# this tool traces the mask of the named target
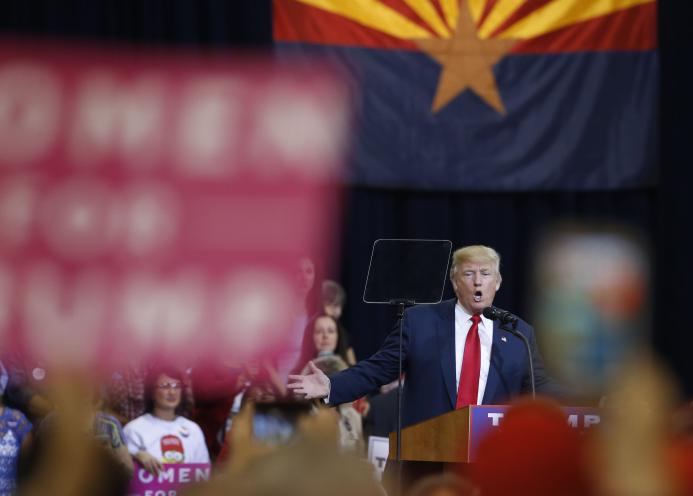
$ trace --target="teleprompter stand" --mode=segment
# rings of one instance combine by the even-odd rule
[[[379,239],[374,242],[363,298],[364,303],[396,306],[399,332],[397,406],[397,430],[396,459],[398,474],[397,492],[401,495],[401,440],[402,418],[402,339],[406,307],[421,304],[435,304],[441,301],[447,275],[452,247],[451,240]]]

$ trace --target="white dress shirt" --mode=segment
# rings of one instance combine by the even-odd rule
[[[480,341],[480,349],[481,355],[479,384],[478,389],[477,404],[482,404],[489,371],[491,350],[493,341],[493,321],[487,318],[482,315],[478,326],[478,330]],[[465,343],[468,332],[472,324],[471,315],[466,312],[458,301],[455,307],[455,363],[456,391],[459,391],[459,382],[463,359]]]

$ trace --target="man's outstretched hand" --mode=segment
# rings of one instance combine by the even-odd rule
[[[286,387],[292,391],[297,397],[306,399],[323,398],[328,397],[330,390],[330,382],[327,376],[310,361],[308,365],[309,369],[307,375],[288,375],[289,382]]]

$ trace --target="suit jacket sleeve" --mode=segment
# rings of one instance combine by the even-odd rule
[[[537,394],[559,398],[566,396],[567,392],[563,386],[557,382],[547,374],[542,357],[537,344],[535,333],[532,327],[528,326],[529,328],[528,337],[532,358],[535,380],[535,388]],[[531,382],[528,370],[522,382],[522,393],[531,393]]]
[[[335,405],[353,401],[376,390],[382,385],[389,383],[397,378],[399,370],[398,364],[399,348],[399,322],[387,337],[379,350],[372,356],[366,360],[361,361],[352,367],[330,377],[331,385],[329,403]],[[405,311],[402,321],[402,355],[403,371],[406,367],[408,347],[410,339],[410,330],[407,317],[409,311]]]

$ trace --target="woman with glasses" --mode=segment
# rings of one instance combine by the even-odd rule
[[[152,474],[158,474],[166,463],[209,463],[210,459],[202,431],[196,423],[180,415],[180,411],[191,401],[184,392],[183,373],[173,368],[160,368],[151,371],[146,380],[145,399],[146,413],[128,423],[124,429],[130,454],[144,468]]]

